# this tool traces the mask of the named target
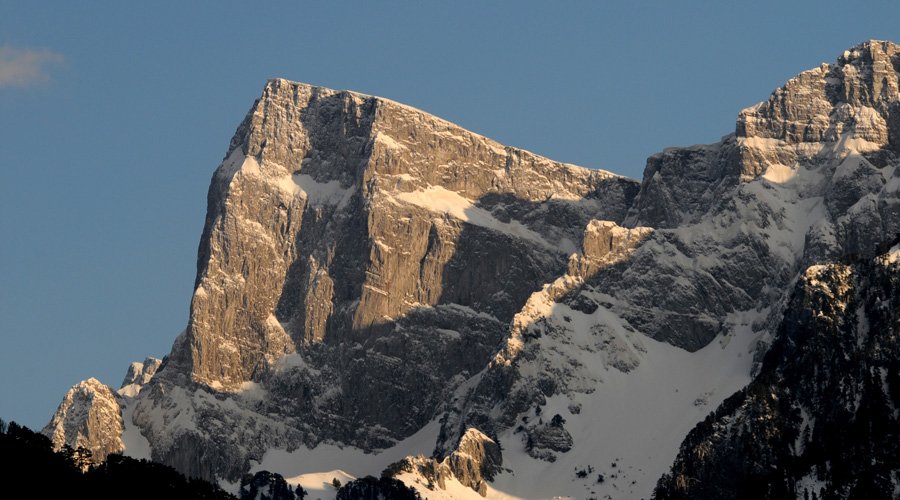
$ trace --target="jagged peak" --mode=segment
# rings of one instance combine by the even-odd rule
[[[86,401],[90,403],[99,398],[115,400],[116,396],[113,388],[94,377],[89,378],[81,381],[71,387],[67,392],[62,403],[59,408],[58,412],[64,408],[68,409],[74,405],[79,405],[78,401]]]
[[[888,40],[883,40],[871,39],[860,43],[846,50],[838,59],[838,63],[849,63],[857,61],[866,56],[871,57],[881,54],[885,54],[892,55],[900,52],[900,45]]]
[[[779,139],[789,143],[835,141],[834,124],[848,122],[847,113],[834,115],[844,103],[856,108],[872,108],[885,117],[900,98],[900,79],[898,75],[900,46],[890,41],[868,40],[844,51],[833,64],[824,63],[817,67],[800,73],[772,92],[767,100],[744,109],[739,114],[736,125],[736,134],[739,138],[752,137]]]
[[[110,387],[103,383],[95,377],[90,377],[74,385],[69,391],[70,393],[77,390],[102,391]]]
[[[138,394],[142,387],[147,384],[156,373],[162,364],[162,360],[151,356],[146,358],[143,362],[132,362],[129,367],[117,393],[122,396],[132,397]]]
[[[468,427],[467,429],[460,438],[458,448],[461,448],[470,443],[479,443],[488,442],[495,443],[495,440],[485,434],[475,427]]]
[[[50,438],[55,450],[67,445],[73,448],[83,447],[91,450],[96,458],[103,461],[109,453],[119,453],[125,448],[121,438],[123,426],[119,399],[113,389],[95,378],[91,377],[76,384],[67,392],[51,420],[41,432]]]

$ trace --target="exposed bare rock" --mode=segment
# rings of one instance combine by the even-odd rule
[[[900,344],[897,340],[900,323],[900,245],[894,245],[877,257],[809,267],[798,281],[790,306],[758,377],[746,388],[733,395],[688,435],[670,472],[659,481],[654,497],[661,499],[716,498],[896,498],[896,473],[900,459],[900,449],[894,436],[900,435],[900,423],[896,409],[900,401]]]
[[[811,142],[835,142],[844,130],[853,130],[856,136],[866,141],[884,144],[889,141],[884,117],[893,105],[893,98],[898,95],[897,62],[898,46],[890,42],[872,40],[845,51],[835,64],[824,64],[817,68],[802,73],[774,92],[768,100],[742,112],[738,120],[738,136],[772,138],[790,143]],[[843,105],[848,112],[838,113]]]
[[[594,220],[586,226],[582,244],[582,252],[574,256],[569,265],[569,274],[588,278],[594,276],[600,269],[622,261],[626,260],[639,245],[652,233],[653,229],[648,227],[623,228],[614,222]]]
[[[482,493],[499,459],[499,445],[555,461],[555,468],[617,428],[635,434],[627,449],[658,457],[677,453],[678,438],[633,432],[628,415],[618,414],[594,427],[585,420],[634,396],[665,397],[670,405],[642,416],[645,428],[687,430],[707,405],[717,405],[747,381],[783,319],[793,286],[808,266],[849,256],[872,257],[880,243],[900,232],[900,101],[897,45],[872,40],[846,51],[836,62],[800,74],[762,103],[740,112],[734,132],[714,144],[668,149],[649,158],[641,184],[606,172],[583,169],[502,145],[423,112],[386,99],[272,79],[238,129],[211,183],[188,325],[155,375],[135,367],[131,378],[142,382],[126,410],[152,447],[152,457],[193,476],[235,481],[275,448],[293,452],[329,443],[373,452],[389,448],[438,421],[434,458],[413,460],[424,478],[453,477]],[[81,421],[64,414],[49,434],[76,435]],[[569,426],[533,417],[568,410]],[[692,389],[670,385],[670,374]]]
[[[477,491],[483,496],[486,494],[486,482],[493,480],[495,474],[499,472],[502,465],[502,454],[499,446],[495,441],[474,428],[470,428],[464,433],[456,450],[448,456],[445,460],[454,476],[464,485],[468,486]]]
[[[808,265],[849,255],[871,256],[879,243],[900,232],[900,175],[896,153],[900,116],[897,66],[899,47],[887,42],[870,41],[848,50],[835,62],[803,73],[774,92],[768,101],[740,112],[735,133],[714,144],[670,149],[649,158],[640,191],[620,226],[633,229],[653,227],[632,241],[611,224],[594,222],[623,236],[622,258],[612,250],[613,262],[591,260],[592,248],[602,256],[618,244],[602,231],[585,235],[583,253],[572,259],[567,273],[531,296],[514,320],[507,340],[475,387],[447,412],[438,447],[445,450],[469,424],[493,433],[517,425],[519,416],[545,404],[546,399],[561,393],[572,397],[602,389],[602,376],[580,361],[581,353],[596,350],[605,367],[632,371],[643,357],[641,334],[695,352],[717,339],[745,329],[756,333],[765,347],[781,319],[794,281]],[[591,316],[592,325],[566,320],[583,313]]]
[[[148,357],[142,362],[133,362],[129,367],[125,377],[117,393],[122,396],[133,397],[137,395],[143,386],[147,384],[152,378],[161,365],[162,361],[153,357]]]
[[[691,222],[696,222],[720,202],[724,193],[734,188],[740,180],[741,166],[738,146],[734,137],[728,136],[718,143],[707,145],[698,145],[686,148],[670,148],[649,158],[644,173],[640,191],[628,213],[623,225],[630,226],[642,225],[657,228],[673,228]]]
[[[133,418],[153,444],[154,457],[197,475],[236,478],[273,443],[314,445],[326,439],[374,450],[391,446],[434,418],[450,393],[489,362],[512,320],[531,294],[566,271],[570,255],[580,249],[585,227],[591,219],[622,220],[637,191],[637,182],[608,173],[556,162],[500,144],[418,110],[384,99],[273,79],[240,126],[210,186],[208,214],[198,257],[198,275],[187,331],[176,341],[165,367],[141,393]],[[207,430],[222,425],[237,426],[253,438],[223,436]],[[242,412],[228,410],[233,401]]]
[[[393,475],[403,472],[413,473],[422,478],[433,488],[447,489],[447,480],[454,479],[477,492],[482,496],[487,495],[487,482],[493,480],[494,476],[501,471],[502,461],[502,454],[498,443],[475,428],[469,428],[462,436],[455,450],[442,459],[420,456],[408,457],[390,467],[384,474]]]
[[[522,150],[507,148],[422,112],[393,102],[350,92],[340,92],[274,79],[239,129],[211,187],[209,212],[200,251],[197,285],[187,336],[189,351],[173,351],[172,359],[188,363],[192,379],[214,388],[234,390],[281,357],[310,342],[338,343],[344,340],[365,340],[383,331],[412,309],[451,302],[480,309],[491,306],[493,315],[510,318],[522,300],[564,262],[566,246],[575,249],[584,223],[592,217],[621,218],[636,190],[632,182],[613,175],[549,161]],[[514,251],[498,255],[483,246],[469,249],[470,240],[486,238]]]
[[[716,319],[737,311],[784,301],[784,289],[805,265],[847,254],[871,255],[878,243],[900,230],[900,206],[896,186],[888,181],[895,175],[896,131],[900,118],[897,66],[898,46],[888,42],[869,41],[845,52],[836,62],[802,73],[772,94],[769,100],[740,112],[736,133],[713,145],[668,150],[648,160],[641,191],[624,222],[626,226],[642,224],[658,228],[652,242],[637,252],[627,270],[602,272],[594,281],[612,283],[610,294],[625,299],[616,309],[637,328],[650,335],[693,350],[704,345],[725,327]],[[665,289],[671,292],[648,308],[639,290]],[[697,263],[668,269],[658,261],[667,255]]]
[[[50,438],[55,449],[59,449],[67,445],[75,449],[82,447],[91,451],[96,462],[103,461],[110,453],[121,453],[125,448],[122,440],[123,424],[119,398],[112,389],[94,378],[90,378],[75,385],[67,393],[50,422],[41,432]]]

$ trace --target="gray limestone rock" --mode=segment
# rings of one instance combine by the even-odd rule
[[[526,450],[531,457],[552,462],[556,460],[556,453],[564,453],[569,451],[573,445],[573,440],[571,436],[564,426],[565,421],[560,415],[556,415],[548,422],[542,423],[535,425],[529,427],[526,432],[527,439],[526,444]]]
[[[211,183],[188,326],[154,376],[136,368],[142,389],[126,398],[137,426],[152,445],[152,457],[193,476],[236,481],[269,450],[333,443],[374,451],[388,448],[440,417],[434,458],[418,463],[436,478],[449,473],[481,492],[490,475],[482,464],[495,462],[492,443],[471,434],[498,436],[556,396],[586,396],[603,388],[603,373],[628,374],[645,362],[647,337],[693,352],[740,329],[761,334],[764,347],[782,319],[792,285],[807,266],[845,255],[871,256],[879,243],[900,232],[900,136],[899,47],[872,40],[847,51],[835,62],[800,74],[762,103],[740,112],[734,132],[715,144],[669,149],[649,158],[642,182],[557,162],[498,143],[423,112],[386,99],[272,79],[237,130]],[[535,450],[559,456],[578,444],[564,427],[547,423],[516,435]],[[86,418],[67,418],[65,411],[48,434],[75,437]],[[112,409],[100,421],[115,422]]]
[[[884,438],[900,432],[896,411],[900,398],[900,344],[897,340],[900,323],[900,248],[894,239],[881,248],[886,253],[873,258],[810,266],[797,282],[790,309],[785,314],[774,343],[758,376],[746,387],[729,398],[688,434],[670,471],[659,480],[654,499],[723,498],[745,497],[766,499],[819,497],[890,498],[897,496],[894,482],[900,450],[893,440]]]
[[[90,378],[75,385],[68,391],[51,420],[41,432],[51,439],[54,448],[58,450],[67,445],[74,449],[81,447],[91,451],[95,462],[101,462],[110,454],[124,451],[124,444],[122,440],[123,424],[119,397],[112,389],[94,378]]]
[[[147,384],[159,368],[162,362],[161,360],[153,357],[148,357],[142,362],[132,362],[120,387],[120,389],[132,384],[142,385]]]
[[[608,223],[591,222],[597,235],[586,234],[581,252],[571,260],[566,274],[533,295],[514,319],[507,342],[474,388],[447,410],[437,450],[446,450],[468,424],[493,433],[517,424],[518,416],[540,406],[552,395],[590,393],[603,381],[579,364],[579,352],[598,348],[605,365],[626,371],[635,368],[643,358],[636,332],[694,352],[734,330],[746,315],[756,318],[747,326],[763,334],[763,350],[781,319],[793,283],[806,266],[848,255],[871,256],[879,243],[894,236],[900,228],[900,209],[897,153],[900,47],[888,42],[870,41],[848,50],[835,63],[804,72],[773,93],[768,101],[740,112],[735,133],[715,144],[669,149],[649,159],[640,190],[621,225],[632,230],[651,228],[634,240]],[[555,312],[564,310],[593,315],[597,322],[587,339]],[[605,233],[607,226],[623,236],[617,239]],[[610,261],[591,257],[611,255]],[[615,248],[626,249],[622,257]]]
[[[485,495],[485,483],[492,480],[502,467],[502,454],[499,446],[495,441],[474,428],[469,428],[463,435],[455,451],[448,456],[445,460],[453,474],[461,483]]]
[[[668,150],[649,159],[642,187],[624,222],[626,226],[646,225],[658,229],[651,240],[635,253],[627,267],[602,269],[592,280],[592,285],[619,299],[614,309],[645,334],[694,351],[728,327],[720,321],[728,314],[783,301],[787,285],[808,264],[846,254],[871,255],[876,245],[896,229],[896,188],[885,181],[894,171],[898,114],[898,46],[888,42],[870,41],[846,51],[837,62],[802,73],[774,92],[768,101],[740,112],[735,133],[712,145]],[[820,202],[828,213],[817,213]]]
[[[423,478],[430,488],[447,489],[447,480],[454,479],[485,497],[487,493],[487,485],[502,469],[502,453],[498,443],[475,428],[468,428],[462,436],[456,448],[446,456],[441,458],[418,456],[408,457],[388,467],[382,474],[392,477],[401,472],[413,473]]]
[[[122,396],[129,397],[135,397],[139,392],[152,378],[162,364],[162,360],[152,357],[148,357],[142,362],[134,362],[129,366],[124,379],[117,393]]]
[[[509,323],[534,291],[565,272],[590,220],[622,220],[638,189],[637,182],[608,173],[560,163],[500,144],[415,109],[384,99],[273,79],[240,126],[209,190],[207,220],[199,250],[197,283],[187,330],[176,342],[165,366],[137,400],[134,420],[153,443],[153,457],[198,476],[236,478],[274,442],[291,447],[331,440],[373,450],[388,447],[431,421],[460,384],[486,366],[507,333]],[[207,430],[219,426],[240,426],[242,435],[230,437]],[[195,416],[191,426],[175,416],[181,411]]]
[[[567,247],[576,249],[583,225],[592,218],[621,219],[637,189],[634,183],[613,175],[549,161],[522,150],[507,148],[422,112],[390,101],[348,92],[340,92],[274,79],[239,129],[223,164],[217,171],[210,189],[208,214],[198,260],[198,276],[184,348],[172,352],[171,359],[188,369],[192,380],[215,389],[236,390],[282,356],[315,342],[364,341],[390,330],[398,318],[417,308],[454,303],[486,311],[502,320],[510,318],[527,295],[558,272],[565,261]],[[492,244],[512,252],[494,252]]]

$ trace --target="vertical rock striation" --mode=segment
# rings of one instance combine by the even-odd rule
[[[126,413],[152,445],[152,457],[191,475],[235,481],[272,448],[294,451],[328,442],[374,451],[389,448],[438,419],[440,429],[428,467],[444,464],[469,487],[483,493],[492,476],[478,464],[499,463],[499,446],[555,463],[540,466],[567,475],[596,443],[622,446],[612,435],[635,434],[626,451],[604,448],[601,453],[635,454],[632,477],[621,470],[602,485],[547,491],[547,496],[601,491],[638,497],[647,495],[684,434],[661,436],[644,429],[668,429],[685,434],[704,412],[750,381],[751,357],[783,342],[785,315],[796,282],[811,265],[876,255],[880,244],[900,232],[900,91],[900,47],[872,40],[847,51],[835,62],[799,74],[762,103],[740,112],[734,132],[715,144],[669,149],[650,157],[641,182],[553,161],[500,144],[418,110],[385,99],[272,79],[239,127],[211,183],[189,323],[148,383],[146,366],[133,369]],[[634,403],[634,397],[664,398],[668,405],[640,417],[642,428],[608,409]],[[69,418],[66,410],[45,432],[72,443],[88,417]],[[92,394],[97,408],[109,407],[106,392],[94,385],[75,394]],[[94,433],[81,441],[102,452],[116,448]],[[109,411],[100,419],[113,433],[123,413]],[[617,417],[587,426],[588,411]]]
[[[154,444],[154,457],[195,475],[238,478],[250,460],[278,442],[291,447],[331,440],[371,449],[385,448],[430,422],[449,394],[488,363],[510,322],[533,291],[565,272],[570,254],[580,247],[584,228],[591,219],[622,220],[638,189],[636,182],[612,174],[554,162],[523,150],[507,147],[415,109],[380,98],[273,79],[240,126],[209,190],[207,218],[199,250],[197,279],[188,328],[176,342],[166,364],[136,405],[135,421]],[[242,428],[245,435],[232,438],[205,430],[219,425]],[[232,401],[243,411],[227,410]],[[194,414],[188,422],[176,415]]]
[[[109,454],[122,452],[125,448],[122,438],[124,428],[121,414],[120,399],[112,389],[94,378],[90,378],[75,385],[67,393],[48,425],[41,432],[50,438],[56,450],[66,446],[76,449],[80,447],[91,450],[95,462],[102,462]]]

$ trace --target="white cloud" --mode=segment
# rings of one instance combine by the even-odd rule
[[[47,70],[49,66],[63,61],[63,56],[47,49],[35,48],[22,48],[7,46],[0,46],[0,88],[9,87],[26,87],[44,83],[50,79]]]

